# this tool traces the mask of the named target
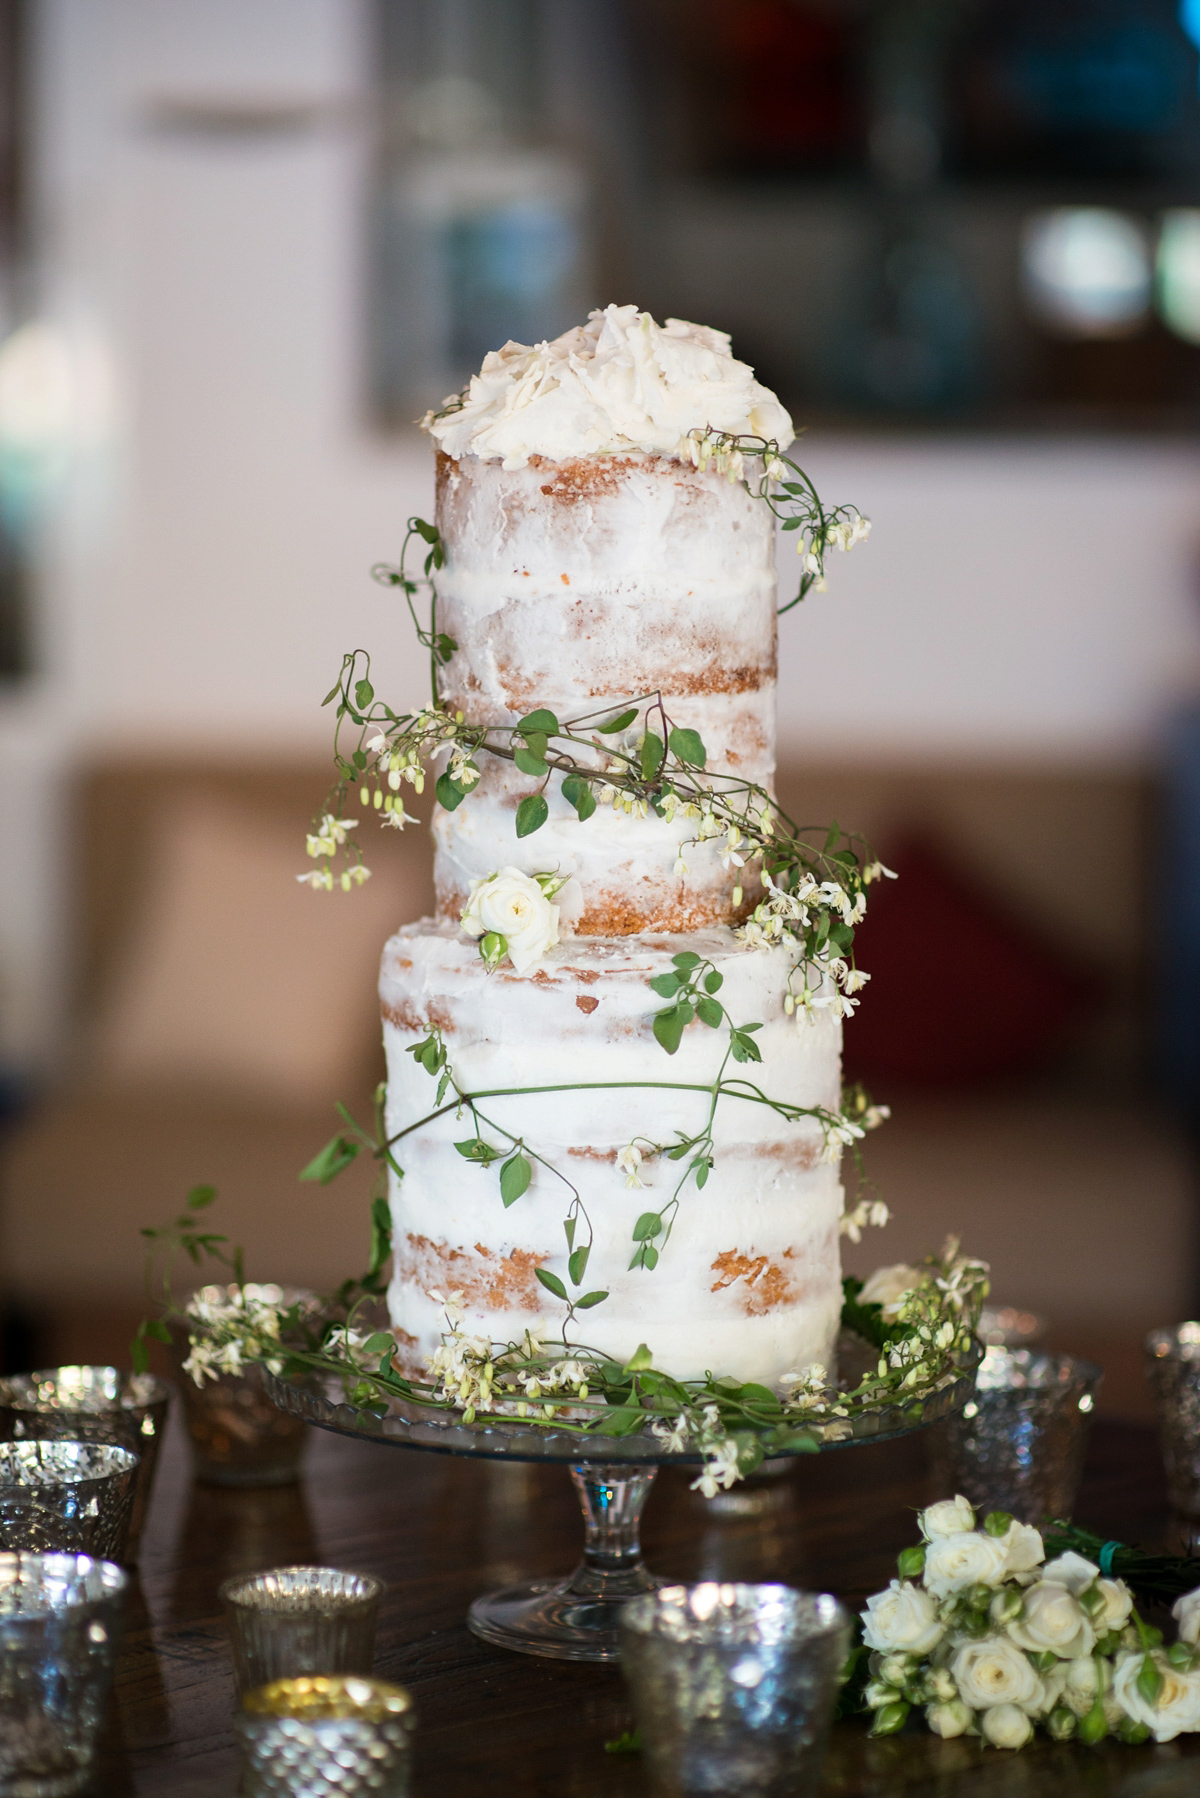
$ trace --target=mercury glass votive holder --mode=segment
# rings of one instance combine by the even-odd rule
[[[291,1566],[229,1579],[220,1587],[219,1595],[230,1629],[238,1695],[273,1681],[308,1674],[370,1674],[373,1664],[376,1620],[384,1583],[373,1576],[314,1566]]]
[[[124,1558],[131,1521],[139,1462],[138,1454],[117,1445],[58,1439],[0,1443],[0,1550],[39,1553],[81,1553],[117,1562]]]
[[[126,1557],[135,1562],[167,1420],[172,1389],[169,1383],[150,1374],[131,1374],[110,1366],[71,1365],[0,1378],[0,1440],[68,1438],[79,1441],[115,1443],[140,1455]]]
[[[1200,1519],[1200,1322],[1191,1321],[1151,1331],[1145,1340],[1147,1376],[1154,1394],[1170,1503],[1174,1512],[1189,1520]]]
[[[129,1576],[113,1563],[83,1555],[0,1553],[0,1798],[67,1798],[87,1787],[111,1678]]]
[[[261,1487],[296,1482],[308,1434],[304,1420],[279,1410],[267,1394],[260,1369],[256,1365],[197,1384],[182,1367],[190,1352],[187,1326],[176,1322],[171,1327],[173,1353],[180,1373],[180,1385],[196,1477],[204,1483],[232,1486]],[[315,1292],[268,1283],[246,1283],[244,1287],[209,1285],[192,1294],[187,1304],[225,1304],[242,1292],[250,1300],[258,1300],[285,1309],[298,1304],[315,1319],[321,1315],[322,1301]]]
[[[718,1794],[739,1798],[771,1798],[816,1789],[850,1635],[850,1617],[832,1596],[803,1593],[783,1585],[706,1584],[664,1587],[629,1601],[620,1612],[621,1664],[631,1694],[653,1791],[667,1795]]]
[[[1071,1516],[1079,1486],[1096,1395],[1103,1376],[1099,1366],[1064,1355],[990,1347],[977,1370],[975,1392],[961,1412],[942,1421],[929,1434],[931,1466],[939,1498],[961,1493],[980,1511],[1005,1510],[1029,1525]]]
[[[276,1681],[245,1694],[235,1726],[243,1767],[241,1798],[377,1798],[406,1798],[409,1791],[410,1745],[416,1716],[409,1692],[395,1684],[352,1676],[301,1677]]]

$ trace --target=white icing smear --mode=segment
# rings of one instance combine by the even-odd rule
[[[707,428],[774,439],[785,449],[795,436],[791,417],[773,394],[756,380],[750,367],[732,357],[727,333],[671,318],[662,326],[633,306],[610,305],[553,341],[530,347],[511,342],[486,356],[480,373],[472,378],[460,407],[439,417],[429,413],[422,424],[449,456],[501,460],[506,469],[522,469],[533,454],[558,462],[583,455],[636,451],[674,456],[690,431]]]

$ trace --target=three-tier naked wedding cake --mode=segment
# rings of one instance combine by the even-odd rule
[[[394,1272],[388,1299],[396,1335],[416,1363],[442,1340],[447,1295],[458,1294],[466,1331],[497,1341],[517,1340],[528,1327],[558,1335],[566,1308],[539,1270],[569,1294],[605,1293],[575,1320],[574,1338],[624,1361],[643,1343],[676,1378],[723,1374],[766,1383],[830,1359],[840,1310],[839,1171],[821,1122],[713,1090],[723,1067],[797,1107],[839,1113],[841,1025],[834,1009],[784,1007],[797,957],[789,938],[748,947],[735,931],[761,895],[757,865],[741,866],[735,834],[698,835],[696,806],[644,802],[593,781],[590,808],[509,759],[484,754],[465,802],[435,810],[437,917],[401,928],[384,949],[381,984],[388,1076],[387,1127],[393,1137],[432,1109],[430,1070],[409,1050],[435,1032],[460,1091],[491,1095],[481,1107],[505,1155],[516,1145],[531,1176],[515,1197],[463,1145],[475,1126],[460,1106],[404,1139],[404,1179],[391,1178]],[[685,452],[689,434],[707,428],[790,444],[789,416],[715,331],[613,307],[553,343],[491,354],[459,404],[425,422],[437,445],[437,521],[446,559],[438,578],[437,628],[452,640],[439,685],[445,707],[489,726],[514,726],[541,710],[590,743],[597,771],[615,749],[636,757],[648,731],[696,733],[706,752],[701,778],[772,791],[776,670],[774,518],[759,496]],[[692,1022],[669,1058],[652,1025],[664,1004],[649,982],[702,970],[732,1026],[749,1025],[762,1062],[729,1066],[727,1032]],[[704,1182],[686,1181],[668,1146],[706,1132]],[[569,1253],[584,1237],[563,1231],[566,1209],[592,1233],[585,1283],[572,1285]],[[518,836],[518,806],[541,791],[548,811],[540,826]],[[651,1236],[637,1230],[649,1207],[661,1220]],[[597,727],[637,708],[618,734]]]

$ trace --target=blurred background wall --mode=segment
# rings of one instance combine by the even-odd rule
[[[1058,1339],[1110,1363],[1110,1403],[1137,1405],[1136,1337],[1195,1306],[1191,1125],[1200,1066],[1200,762],[1190,718],[1200,680],[1200,164],[1199,11],[1171,0],[299,0],[0,0],[0,1057],[7,1114],[0,1251],[12,1356],[116,1353],[141,1275],[137,1227],[168,1214],[187,1185],[211,1179],[256,1272],[327,1284],[361,1236],[362,1181],[319,1194],[294,1175],[333,1127],[334,1098],[362,1099],[378,1070],[371,986],[380,938],[428,902],[428,849],[411,833],[368,856],[378,877],[345,903],[296,891],[304,826],[324,793],[328,716],[319,709],[345,649],[367,645],[393,705],[420,700],[426,668],[371,564],[396,555],[406,516],[432,507],[429,448],[410,423],[509,336],[535,342],[613,298],[721,327],[807,427],[802,456],[822,491],[871,515],[875,534],[782,629],[779,786],[794,812],[864,828],[905,877],[883,895],[862,942],[875,981],[847,1036],[847,1064],[896,1109],[867,1158],[896,1215],[888,1234],[855,1251],[862,1267],[921,1253],[953,1226],[994,1263],[999,1296],[1045,1312]]]

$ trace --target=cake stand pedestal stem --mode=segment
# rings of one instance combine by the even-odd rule
[[[611,1663],[618,1658],[617,1614],[625,1600],[663,1585],[642,1563],[639,1532],[642,1511],[657,1470],[624,1465],[578,1464],[569,1469],[583,1512],[585,1527],[584,1560],[569,1579],[532,1581],[483,1596],[471,1606],[467,1623],[481,1639],[516,1651],[567,1660]]]

